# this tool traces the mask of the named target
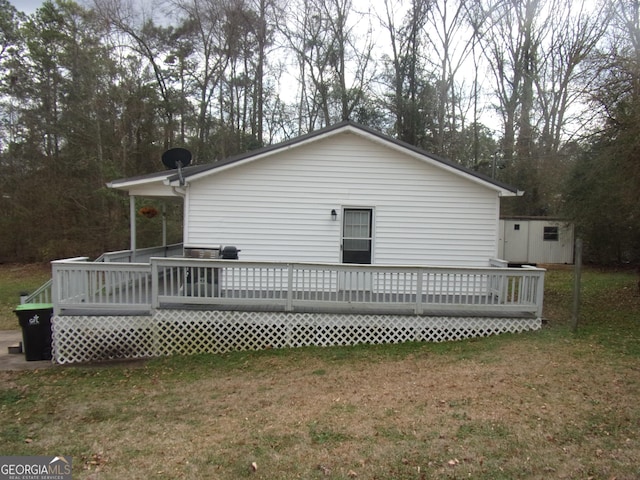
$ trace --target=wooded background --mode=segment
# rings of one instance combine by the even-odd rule
[[[128,247],[128,199],[104,186],[113,179],[162,170],[161,155],[168,148],[179,146],[192,150],[195,164],[221,160],[233,154],[272,144],[348,119],[353,120],[525,190],[525,197],[504,201],[503,214],[560,216],[575,222],[588,260],[606,264],[637,262],[640,258],[640,96],[640,10],[638,0],[585,1],[575,0],[381,0],[375,3],[353,0],[98,0],[87,6],[64,0],[47,1],[31,16],[18,11],[6,0],[0,2],[0,261],[46,261],[66,256],[89,255]],[[139,247],[160,244],[160,216],[139,219]],[[180,241],[180,205],[170,203],[167,210],[170,222],[169,241]]]

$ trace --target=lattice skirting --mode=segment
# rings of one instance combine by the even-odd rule
[[[241,350],[294,347],[392,343],[411,341],[430,341],[439,342],[511,332],[518,332],[541,329],[541,319],[431,316],[413,316],[358,314],[300,313],[221,311],[160,310],[151,316],[57,316],[53,317],[53,351],[54,361],[61,364],[118,359],[133,359],[177,354],[218,353]]]

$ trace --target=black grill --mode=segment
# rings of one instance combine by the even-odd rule
[[[237,260],[238,258],[238,253],[241,251],[234,246],[224,246],[221,252],[221,258],[224,259],[233,259]]]

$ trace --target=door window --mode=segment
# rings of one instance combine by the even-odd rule
[[[343,217],[343,237],[342,241],[343,255],[343,262],[347,263],[370,264],[372,257],[372,209],[345,209]]]

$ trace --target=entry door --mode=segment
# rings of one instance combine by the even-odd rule
[[[342,263],[359,264],[371,264],[372,260],[372,209],[345,209],[343,213],[342,258]],[[345,271],[340,273],[339,278],[339,289],[344,290],[363,292],[371,291],[371,276],[370,272]]]
[[[343,217],[342,259],[342,263],[367,264],[371,264],[372,258],[372,209],[345,209]]]

